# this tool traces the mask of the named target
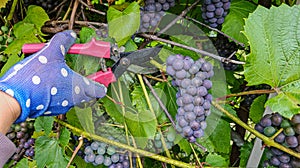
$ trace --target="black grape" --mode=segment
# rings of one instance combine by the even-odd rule
[[[195,61],[189,57],[185,57],[181,55],[171,55],[166,59],[167,67],[167,73],[173,77],[173,82],[178,89],[176,96],[177,100],[176,101],[178,108],[176,118],[176,131],[191,142],[195,142],[197,138],[202,137],[204,133],[203,129],[204,130],[207,126],[205,121],[206,117],[210,114],[210,110],[212,98],[208,91],[212,88],[212,83],[209,79],[212,77],[213,66],[202,58],[198,59],[200,60]]]

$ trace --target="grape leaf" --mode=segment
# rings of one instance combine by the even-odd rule
[[[178,144],[180,147],[180,149],[184,151],[184,153],[185,151],[187,155],[190,155],[192,151],[190,144],[187,140],[182,138],[178,143]]]
[[[245,69],[245,78],[248,82],[249,85],[267,84],[277,89],[278,95],[268,100],[266,105],[269,105],[272,111],[277,111],[285,117],[289,118],[294,114],[298,113],[300,109],[298,105],[300,104],[300,67],[299,58],[300,54],[299,49],[300,38],[299,37],[300,22],[299,18],[300,14],[300,6],[297,5],[290,7],[284,4],[278,7],[272,7],[269,9],[259,6],[255,12],[249,15],[249,17],[245,23],[245,34],[249,41],[251,52],[246,60]]]
[[[74,108],[70,109],[66,114],[66,115],[68,123],[72,125],[73,126],[74,126],[80,129],[83,129],[79,120],[76,114],[76,112]]]
[[[22,22],[29,23],[31,23],[35,25],[35,27],[40,35],[42,35],[41,28],[44,24],[45,22],[49,20],[49,18],[47,14],[43,8],[39,6],[34,5],[30,5],[28,8],[26,15],[26,16]]]
[[[253,144],[248,142],[246,143],[241,147],[240,152],[241,152],[240,157],[240,167],[246,167],[246,165],[248,161],[250,155],[253,147]]]
[[[209,153],[206,157],[206,158],[205,162],[209,164],[210,166],[215,167],[228,167],[228,164],[229,166],[228,160],[227,160],[223,157],[221,155]]]
[[[34,125],[35,131],[38,132],[45,130],[44,131],[46,136],[49,135],[52,129],[53,125],[54,119],[53,117],[46,116],[42,116],[40,117],[39,117],[35,120]]]
[[[10,56],[5,64],[2,68],[1,71],[0,76],[4,75],[7,70],[12,66],[23,59],[24,57],[24,56],[23,54],[20,58],[17,54],[14,54]]]
[[[159,88],[163,90],[165,94],[166,98],[166,103],[163,104],[166,106],[166,107],[168,111],[171,115],[174,118],[177,112],[176,95],[177,90],[169,84],[165,82],[161,82],[163,83],[160,83],[156,85],[155,84],[155,88]]]
[[[148,138],[153,138],[156,132],[157,125],[157,121],[155,116],[147,109],[139,111],[138,109],[133,107],[132,104],[129,91],[125,83],[119,80],[119,81],[114,83],[109,86],[111,86],[109,90],[108,94],[111,94],[113,101],[109,99],[104,99],[104,105],[108,114],[116,119],[117,122],[121,123],[121,124],[125,122],[131,135],[133,135],[136,140],[138,146],[142,148],[146,146]]]
[[[6,7],[6,3],[10,0],[1,0],[0,3],[0,9],[4,7]]]
[[[263,114],[265,109],[264,106],[265,103],[267,99],[267,96],[266,95],[262,95],[254,99],[253,103],[251,105],[249,113],[249,117],[254,121],[252,122],[258,123],[262,117]]]
[[[107,16],[109,31],[109,36],[115,39],[119,46],[123,45],[127,42],[126,41],[130,39],[131,35],[132,35],[139,29],[140,21],[140,11],[139,9],[140,7],[137,2],[132,2],[124,11],[120,11],[111,6],[108,10],[107,12]]]
[[[60,131],[59,142],[62,147],[66,147],[68,145],[70,138],[71,133],[67,128],[63,127]]]
[[[82,29],[81,29],[79,34],[80,38],[80,43],[85,43],[89,41],[94,37],[96,37],[96,33],[94,29],[87,27],[82,27]]]
[[[233,0],[231,4],[229,13],[225,18],[225,20],[222,26],[222,31],[226,34],[233,38],[242,43],[247,44],[248,41],[244,34],[242,34],[242,32],[244,29],[243,27],[245,23],[244,19],[248,17],[249,13],[251,13],[256,9],[256,5],[250,2],[242,0]]]
[[[42,137],[38,137],[35,142],[35,156],[37,156],[39,157],[36,157],[37,165],[37,167],[44,167],[53,168],[62,167],[66,167],[68,163],[68,159],[66,158],[65,158],[63,149],[59,146],[59,141],[53,138],[51,138],[44,136],[40,136]]]
[[[23,158],[23,159],[19,161],[15,167],[16,168],[35,168],[36,166],[36,161],[35,160],[31,161],[29,159],[25,158]]]
[[[94,124],[92,118],[92,109],[91,107],[81,108],[75,106],[74,109],[78,119],[79,119],[81,125],[86,132],[95,133]]]

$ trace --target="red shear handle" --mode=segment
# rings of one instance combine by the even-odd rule
[[[69,54],[79,54],[93,56],[103,58],[110,58],[110,44],[111,43],[98,40],[95,40],[95,38],[92,38],[92,40],[90,42],[82,44],[76,44],[72,45],[70,49],[68,51]],[[34,53],[42,49],[45,45],[45,43],[38,43],[36,44],[24,44],[22,48],[22,52],[26,54]]]
[[[111,72],[111,68],[108,68],[106,72],[100,71],[95,73],[88,76],[86,77],[100,83],[106,86],[107,88],[109,84],[116,81],[116,79],[112,71]]]

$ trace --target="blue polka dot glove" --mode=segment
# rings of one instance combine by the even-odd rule
[[[68,50],[74,43],[76,38],[76,34],[71,29],[57,34],[45,46],[45,47],[38,52],[26,58],[12,67],[6,73],[0,80],[0,90],[1,90],[14,97],[19,103],[21,107],[21,114],[16,121],[16,124],[27,119],[28,117],[33,118],[43,115],[57,115],[66,113],[70,108],[83,102],[89,101],[95,98],[101,98],[105,96],[106,92],[106,88],[105,86],[90,80],[71,70],[65,63],[64,57]]]

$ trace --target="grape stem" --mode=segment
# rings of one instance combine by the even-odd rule
[[[165,106],[160,99],[157,94],[148,80],[144,75],[143,78],[146,84],[149,88],[151,92],[159,104],[162,109],[165,113],[166,115],[169,119],[172,124],[172,125],[175,130],[175,123],[172,117]]]
[[[216,98],[216,101],[221,101],[231,97],[235,97],[247,95],[260,94],[264,94],[275,93],[276,91],[272,89],[273,90],[254,90],[248,91],[237,93],[229,94],[222,97]]]
[[[214,101],[213,100],[212,105],[215,107],[220,111],[223,113],[237,124],[241,126],[253,134],[257,137],[261,139],[267,146],[272,146],[281,150],[284,152],[288,153],[291,155],[296,157],[300,159],[300,154],[292,150],[281,145],[277,143],[272,139],[260,133],[251,127],[247,124],[242,121],[238,118],[233,115],[222,107],[218,102]]]
[[[192,168],[196,167],[189,164],[176,160],[165,157],[157,154],[146,151],[141,149],[135,148],[131,146],[111,140],[82,130],[71,125],[63,121],[59,120],[56,118],[55,117],[55,121],[60,124],[77,133],[80,134],[85,137],[89,138],[106,143],[107,144],[111,145],[128,150],[132,152],[137,153],[146,157],[147,157],[160,161],[170,164],[180,167],[188,168]]]
[[[219,61],[226,63],[231,63],[244,65],[245,63],[245,62],[233,60],[216,55],[203,50],[198,49],[185,45],[168,40],[161,38],[157,37],[159,36],[147,34],[143,33],[144,34],[140,34],[140,36],[153,40],[159,41],[176,46],[186,49],[190,50],[203,55],[204,56],[208,56]]]
[[[232,37],[215,28],[213,28],[199,21],[188,16],[185,16],[186,19],[191,20],[194,22],[206,27],[210,29],[219,33],[235,42],[237,44],[241,46],[241,47],[245,47],[245,44],[242,43],[238,41]]]
[[[88,8],[88,10],[89,10],[98,14],[102,15],[106,15],[106,13],[104,12],[102,12],[98,10],[91,8],[91,6],[90,6],[81,0],[78,0],[81,4]]]
[[[199,0],[196,1],[190,6],[181,12],[182,13],[178,16],[166,26],[159,32],[158,31],[157,36],[159,36],[165,32],[171,27],[175,24],[176,24],[177,21],[181,19],[195,6],[201,1]]]
[[[79,138],[79,143],[75,150],[74,151],[71,158],[70,159],[70,160],[67,166],[65,167],[68,168],[72,165],[71,164],[75,157],[78,152],[83,144],[83,138],[81,135]]]
[[[11,8],[11,9],[8,16],[7,17],[7,21],[5,25],[6,26],[8,27],[10,20],[12,20],[15,10],[16,6],[18,2],[18,0],[14,0],[12,5]]]

